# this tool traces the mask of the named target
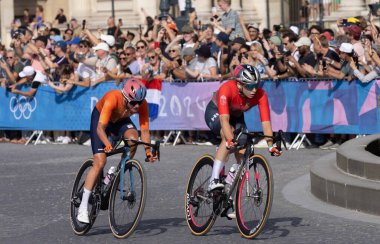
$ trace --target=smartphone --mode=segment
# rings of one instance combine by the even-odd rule
[[[118,22],[120,26],[124,23],[122,23],[122,18],[120,18],[119,17]]]
[[[342,19],[342,25],[345,26],[347,25],[347,19]]]
[[[9,92],[13,91],[12,90],[12,88],[8,87],[6,87],[6,91]]]
[[[227,54],[228,52],[228,48],[223,48],[223,54]]]
[[[86,22],[85,18],[82,22],[82,29],[83,31],[86,27]]]
[[[322,62],[322,66],[323,70],[326,70],[327,68],[327,64],[325,59],[323,59]]]
[[[380,16],[380,3],[373,3],[375,4],[370,4],[368,5],[371,11],[371,14],[374,16]]]

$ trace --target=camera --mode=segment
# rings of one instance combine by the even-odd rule
[[[285,52],[284,53],[285,58],[286,57],[291,56],[291,51],[287,51]]]
[[[217,22],[221,21],[221,20],[218,15],[215,15],[211,17],[210,20],[212,22],[215,20],[219,21]]]
[[[327,64],[325,59],[323,59],[322,62],[322,66],[323,70],[326,70],[327,68]]]

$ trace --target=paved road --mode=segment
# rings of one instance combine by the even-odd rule
[[[69,221],[69,198],[73,180],[82,161],[88,157],[90,151],[89,147],[74,145],[50,145],[24,146],[2,143],[0,147],[0,243],[119,243],[123,241],[114,238],[108,226],[107,214],[103,213],[99,216],[92,230],[84,237],[74,236]],[[311,163],[328,152],[314,149],[286,152],[281,158],[270,158],[275,180],[275,195],[271,215],[265,230],[254,242],[263,243],[380,243],[380,223],[349,211],[337,216],[330,205],[319,202],[315,199],[309,199],[308,205],[314,206],[313,210],[301,207],[302,197],[308,195],[299,184],[307,186],[307,176]],[[213,153],[214,148],[206,146],[187,146],[181,145],[176,147],[168,146],[162,148],[162,161],[152,165],[145,165],[148,177],[148,194],[146,207],[142,219],[135,233],[123,242],[139,243],[247,243],[251,241],[241,238],[234,222],[223,218],[218,219],[212,230],[204,238],[191,235],[184,219],[184,193],[189,172],[195,160],[204,153]],[[298,204],[293,203],[291,195],[283,196],[290,190],[294,195]],[[139,149],[137,158],[142,158],[142,153]],[[292,188],[293,183],[299,186]],[[267,155],[266,151],[258,150]]]

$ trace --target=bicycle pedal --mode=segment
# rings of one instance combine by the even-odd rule
[[[227,210],[225,210],[221,213],[221,217],[226,217],[228,220],[232,220],[232,218],[228,217],[227,212]]]

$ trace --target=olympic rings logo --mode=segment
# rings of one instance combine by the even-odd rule
[[[26,120],[30,118],[32,114],[35,110],[37,106],[37,101],[35,97],[31,98],[28,98],[24,96],[22,96],[18,99],[17,97],[13,97],[11,98],[9,107],[11,112],[13,113],[14,117],[16,120],[20,120],[22,118],[26,119]]]

